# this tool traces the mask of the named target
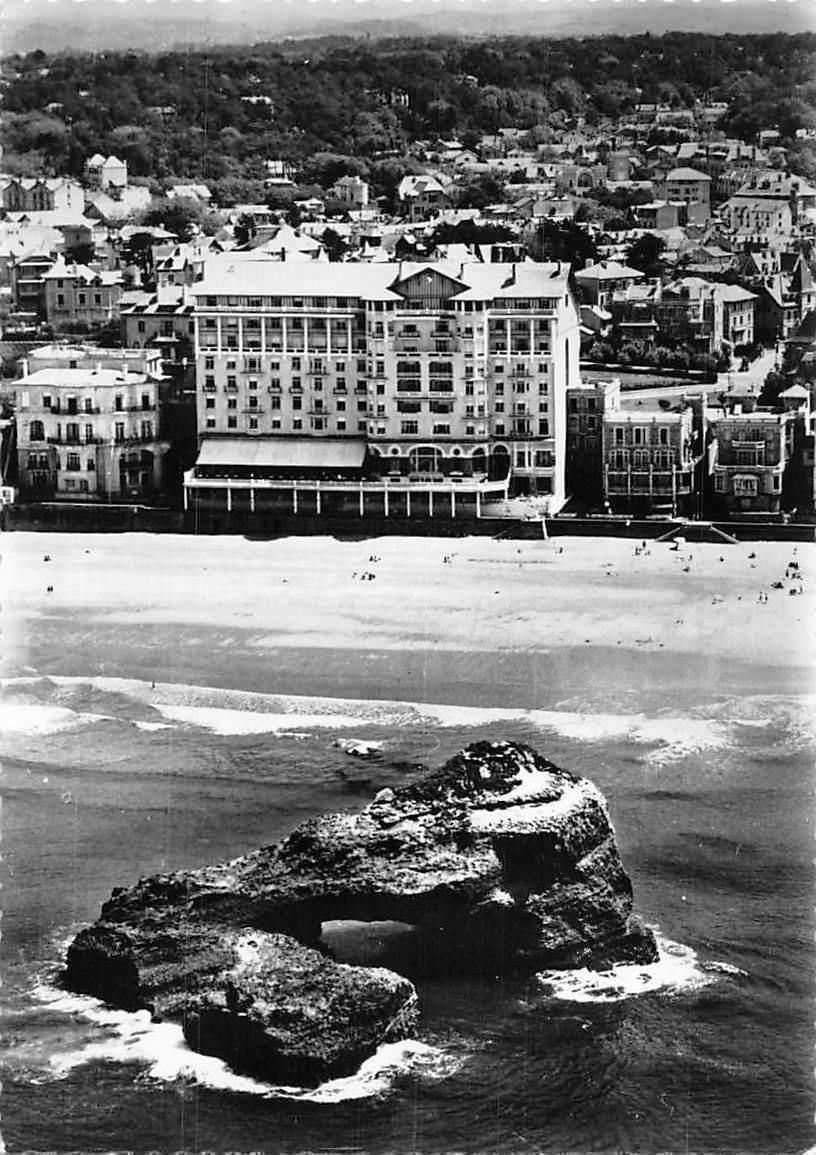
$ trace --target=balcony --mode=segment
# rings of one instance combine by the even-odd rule
[[[245,406],[241,408],[241,412],[245,414],[254,415],[260,414],[264,413],[264,409],[257,407]]]

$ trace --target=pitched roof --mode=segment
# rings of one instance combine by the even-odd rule
[[[689,167],[678,167],[668,172],[665,178],[666,181],[711,181],[711,177],[707,174]]]
[[[641,271],[615,261],[603,261],[576,271],[575,275],[576,279],[607,280],[613,280],[625,278],[634,278],[641,279],[646,275]]]

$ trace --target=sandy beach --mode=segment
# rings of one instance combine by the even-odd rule
[[[201,679],[202,648],[212,654],[212,684],[282,691],[444,699],[454,670],[459,699],[500,704],[510,692],[530,701],[602,681],[608,691],[651,691],[681,679],[716,689],[742,688],[807,691],[814,688],[816,544],[757,543],[680,545],[569,537],[537,542],[394,538],[345,543],[328,538],[293,538],[261,542],[238,538],[135,535],[107,536],[14,533],[3,539],[3,673],[103,673],[181,682]]]

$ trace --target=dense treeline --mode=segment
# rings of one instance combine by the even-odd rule
[[[502,127],[533,128],[542,140],[569,117],[581,115],[591,124],[624,115],[639,102],[665,101],[680,109],[701,98],[728,102],[728,112],[720,128],[748,140],[761,128],[777,127],[788,140],[799,127],[816,127],[816,34],[739,36],[671,33],[663,36],[605,36],[587,40],[519,37],[475,42],[445,39],[305,42],[201,51],[47,56],[39,51],[4,61],[3,168],[26,172],[47,171],[80,174],[87,158],[97,152],[125,157],[132,175],[159,179],[199,177],[211,182],[259,181],[266,157],[281,157],[301,163],[317,153],[333,155],[337,172],[361,170],[385,187],[395,174],[375,169],[383,153],[402,154],[413,139],[455,135],[467,142]]]

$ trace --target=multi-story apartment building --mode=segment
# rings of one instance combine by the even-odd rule
[[[46,316],[46,275],[55,264],[56,252],[50,247],[33,251],[19,257],[13,257],[9,265],[10,282],[13,302],[18,311],[35,314],[38,319],[44,320]]]
[[[699,468],[703,458],[702,434],[698,428],[694,409],[682,401],[678,404],[652,408],[622,404],[603,413],[603,490],[605,502],[615,511],[641,513],[662,510],[673,514],[697,512],[699,504]]]
[[[19,485],[23,495],[42,500],[52,498],[84,501],[145,500],[153,497],[162,485],[162,461],[168,445],[158,439],[159,352],[52,346],[35,350],[23,366],[24,376],[15,383],[17,399],[17,445]]]
[[[601,495],[603,472],[603,417],[605,412],[619,409],[621,386],[619,378],[608,381],[581,381],[567,390],[567,439],[566,478],[567,488],[571,495],[594,501]]]
[[[445,494],[446,508],[467,506],[478,513],[482,497],[514,490],[550,495],[553,510],[565,500],[566,388],[578,381],[579,324],[564,265],[521,263],[407,264],[238,262],[225,255],[209,264],[204,281],[194,286],[199,428],[203,448],[197,466],[186,477],[187,506],[214,488],[206,460],[215,453],[221,482],[237,487],[251,465],[257,481],[266,460],[267,489],[300,460],[325,474],[348,460],[348,447],[355,447],[359,483],[364,473],[381,513],[399,499],[401,512],[432,513],[434,491]],[[224,437],[231,439],[232,483],[223,450],[212,449]]]

